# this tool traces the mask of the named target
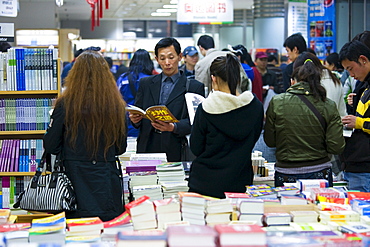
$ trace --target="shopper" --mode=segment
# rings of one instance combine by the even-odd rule
[[[162,70],[161,74],[143,78],[140,81],[140,86],[136,96],[135,105],[142,109],[146,109],[151,106],[156,105],[165,105],[179,121],[178,123],[170,123],[157,120],[153,122],[147,119],[143,119],[140,115],[130,113],[129,117],[134,127],[139,128],[140,131],[137,140],[137,153],[166,153],[168,162],[181,161],[182,143],[187,142],[186,135],[190,134],[191,127],[185,101],[185,94],[187,91],[204,96],[204,85],[196,80],[190,80],[187,87],[188,80],[185,74],[179,72],[178,64],[181,60],[181,48],[179,42],[175,38],[169,37],[160,40],[155,47],[155,53],[156,59]]]
[[[333,100],[336,104],[339,115],[342,117],[346,115],[346,109],[345,102],[343,96],[343,88],[338,78],[328,69],[323,66],[321,62],[316,56],[309,52],[303,52],[300,56],[302,57],[301,58],[295,62],[297,67],[303,65],[305,60],[307,59],[311,59],[315,66],[322,71],[321,80],[321,85],[325,88],[326,92],[326,97],[329,99]]]
[[[123,74],[119,77],[117,81],[117,85],[123,98],[128,105],[134,105],[137,92],[139,87],[139,83],[140,79],[148,76],[152,75],[152,71],[154,70],[154,66],[153,62],[150,57],[149,52],[144,49],[138,49],[134,54],[130,62],[129,68],[128,72]],[[128,118],[128,136],[133,137],[138,137],[139,130],[131,125],[131,123]]]
[[[316,56],[307,52],[298,56],[294,64],[294,69],[292,85],[286,92],[275,96],[270,102],[266,115],[266,121],[264,131],[264,140],[269,147],[276,147],[275,182],[275,186],[283,186],[284,182],[294,182],[298,179],[327,179],[329,182],[329,186],[333,186],[333,181],[332,172],[329,154],[340,154],[344,148],[343,127],[335,102],[327,98],[325,88],[321,85],[322,69],[315,65]],[[307,100],[313,105],[312,109],[302,100]],[[319,117],[324,121],[320,122]],[[311,58],[307,59],[308,54]],[[314,113],[315,109],[319,112]]]
[[[261,94],[262,96],[262,80],[260,84],[258,84],[258,82],[254,81],[254,72],[253,67],[255,67],[255,64],[254,64],[250,55],[247,50],[243,45],[240,44],[235,46],[231,47],[233,53],[238,57],[243,69],[248,77],[249,81],[249,83],[247,86],[245,83],[241,85],[241,92],[247,91],[245,90],[251,91],[257,95]],[[257,84],[255,85],[256,82]]]
[[[324,66],[328,69],[334,74],[336,75],[338,79],[340,79],[342,75],[343,71],[343,67],[339,61],[339,54],[335,52],[333,52],[326,57],[324,61]]]
[[[193,46],[189,46],[185,48],[183,52],[184,64],[179,67],[179,70],[184,72],[189,79],[195,79],[195,66],[198,61],[199,61],[199,57],[198,50]]]
[[[245,186],[253,183],[253,172],[251,162],[251,156],[252,150],[261,133],[263,121],[263,108],[261,103],[250,91],[246,91],[240,94],[237,89],[240,83],[239,72],[240,68],[238,60],[234,55],[229,54],[226,56],[217,57],[212,63],[210,70],[212,81],[212,87],[214,91],[198,106],[190,139],[190,146],[193,153],[197,156],[192,164],[189,179],[189,191],[198,193],[209,196],[220,198],[225,198],[224,192],[245,192]]]
[[[195,69],[195,79],[199,81],[205,85],[206,92],[207,96],[212,89],[210,73],[210,68],[211,64],[216,57],[220,56],[224,56],[229,53],[232,53],[229,51],[220,51],[215,49],[215,43],[213,37],[206,35],[202,35],[198,40],[197,44],[201,53],[205,57],[196,64]],[[240,70],[240,74],[241,78],[240,88],[250,88],[249,84],[249,80],[244,70]]]
[[[357,103],[356,112],[354,115],[349,115],[342,118],[342,121],[345,127],[354,129],[350,138],[346,138],[346,146],[342,155],[343,159],[345,177],[348,181],[348,188],[351,190],[359,190],[365,192],[370,192],[370,130],[369,124],[370,118],[369,104],[370,98],[370,49],[363,43],[357,40],[355,40],[345,44],[340,51],[339,58],[343,66],[350,74],[354,78],[364,83],[365,89]]]
[[[263,100],[265,101],[267,94],[267,93],[270,88],[273,92],[274,91],[277,83],[277,78],[275,73],[271,70],[267,68],[267,61],[268,55],[264,52],[257,52],[255,56],[255,61],[256,67],[262,78],[263,86]]]
[[[77,205],[77,212],[67,212],[67,218],[92,217],[98,216],[104,221],[110,220],[121,214],[124,210],[122,196],[122,174],[120,166],[116,162],[115,156],[125,152],[127,144],[126,139],[127,135],[125,121],[125,104],[116,86],[113,75],[110,71],[107,63],[102,55],[95,51],[89,50],[82,53],[76,60],[66,79],[66,88],[62,95],[57,99],[48,130],[43,138],[45,151],[54,154],[61,153],[66,172],[71,181],[76,193]]]
[[[283,45],[286,49],[289,58],[292,62],[286,66],[286,67],[283,71],[283,77],[284,91],[290,87],[291,79],[292,78],[293,66],[294,62],[299,55],[303,52],[307,50],[307,44],[304,38],[299,32],[288,37],[285,41]]]

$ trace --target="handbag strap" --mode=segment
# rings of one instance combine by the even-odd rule
[[[314,114],[316,116],[320,123],[323,129],[326,130],[327,124],[324,118],[311,102],[303,95],[299,94],[295,95],[298,96],[308,107]]]

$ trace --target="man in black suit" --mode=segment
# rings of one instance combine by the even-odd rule
[[[199,94],[203,96],[205,95],[203,84],[195,80],[189,80],[188,84],[186,74],[178,71],[178,65],[182,58],[180,43],[175,39],[171,37],[161,39],[155,46],[155,55],[158,63],[162,69],[162,73],[141,79],[140,84],[135,100],[135,105],[144,110],[153,105],[166,105],[171,112],[180,121],[177,123],[169,123],[158,120],[154,122],[144,118],[137,114],[130,114],[129,116],[133,126],[141,130],[137,139],[137,153],[156,153],[163,152],[167,154],[167,161],[172,162],[181,161],[182,144],[186,141],[186,136],[192,132],[185,100],[185,93],[190,92]]]

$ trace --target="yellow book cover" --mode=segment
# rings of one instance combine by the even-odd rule
[[[52,233],[60,231],[65,231],[65,227],[61,225],[56,225],[56,226],[38,227],[33,227],[29,229],[29,233],[30,235],[35,234],[35,235],[40,234],[45,234]]]
[[[148,119],[152,121],[159,120],[166,122],[180,122],[176,118],[165,105],[160,105],[152,106],[146,109],[145,111],[138,107],[132,105],[128,105],[125,110],[129,112],[132,114],[138,114],[143,116],[143,117]]]
[[[43,218],[33,219],[32,222],[32,227],[37,227],[53,225],[62,224],[65,226],[66,219],[65,216],[65,212],[61,212],[61,213],[47,217]]]

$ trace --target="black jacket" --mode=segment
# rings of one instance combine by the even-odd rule
[[[119,147],[111,147],[108,151],[107,156],[107,160],[104,159],[103,147],[102,142],[98,152],[97,159],[92,159],[84,143],[85,131],[81,127],[76,142],[76,149],[72,148],[69,144],[69,137],[65,135],[65,127],[64,123],[65,117],[65,110],[61,103],[55,107],[51,119],[51,123],[43,139],[45,151],[54,154],[61,152],[63,161],[67,175],[71,181],[76,193],[77,203],[77,212],[67,213],[67,218],[90,217],[98,216],[104,221],[110,220],[118,216],[123,212],[122,190],[120,172],[115,161],[115,156],[125,152],[127,144],[125,137]]]
[[[230,94],[215,91],[208,96],[198,108],[196,114],[190,139],[190,147],[196,158],[192,164],[189,179],[189,191],[197,192],[201,194],[219,198],[225,198],[224,192],[245,192],[245,186],[252,184],[254,176],[251,163],[251,156],[252,150],[261,133],[263,122],[263,107],[261,102],[250,92],[246,91],[239,96],[234,96]]]

